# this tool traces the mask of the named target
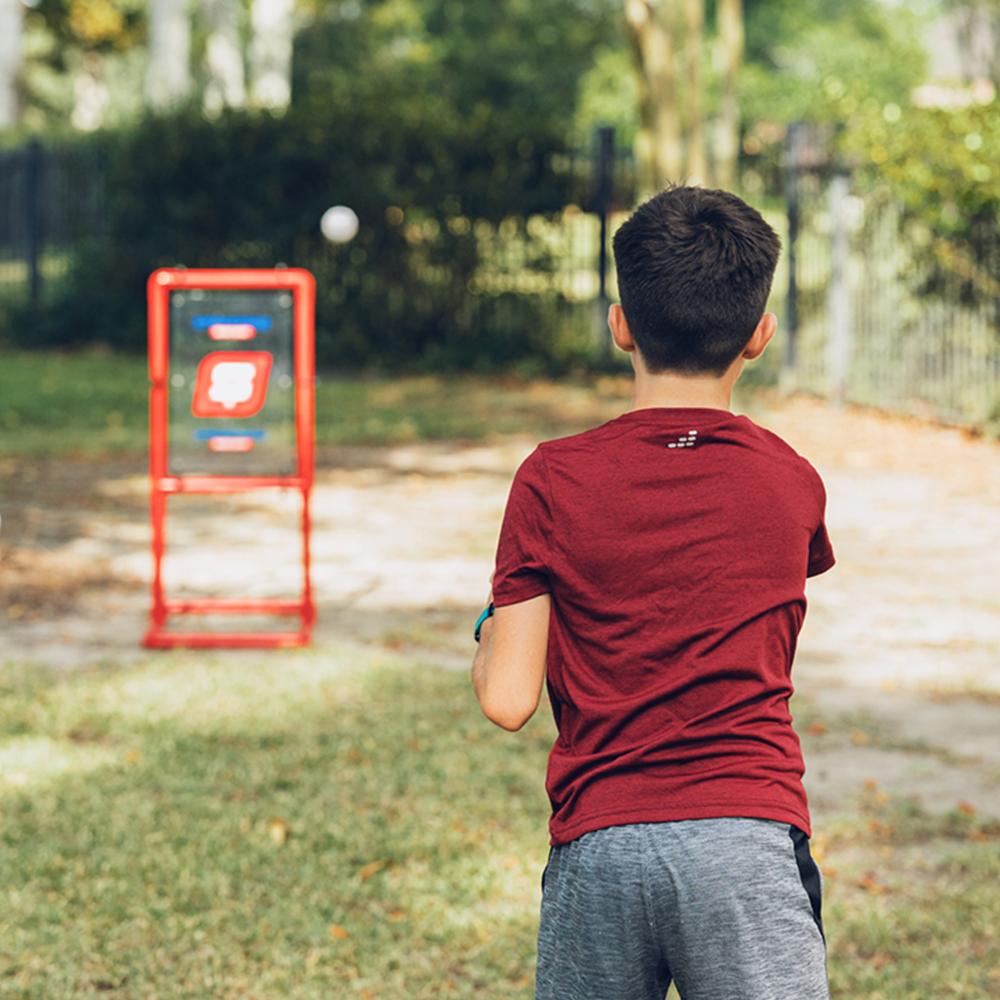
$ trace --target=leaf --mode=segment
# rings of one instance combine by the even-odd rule
[[[854,728],[851,733],[851,739],[854,744],[859,745],[868,745],[871,741],[871,736],[866,732],[858,728]]]
[[[280,845],[285,843],[291,834],[291,829],[289,825],[283,818],[278,817],[271,820],[269,824],[269,833],[272,839],[275,843]]]
[[[814,722],[806,727],[806,732],[813,735],[820,735],[828,731],[828,727],[824,724],[820,722]]]
[[[957,808],[966,815],[974,815],[976,810],[972,804],[964,800],[959,802]]]
[[[889,891],[888,886],[879,882],[874,871],[869,870],[854,883],[859,887],[873,894],[883,894]]]
[[[383,859],[378,859],[364,865],[357,873],[361,881],[365,881],[388,865],[390,861]]]
[[[329,933],[331,938],[336,939],[345,939],[350,937],[350,932],[342,926],[338,924],[331,924],[329,927]]]

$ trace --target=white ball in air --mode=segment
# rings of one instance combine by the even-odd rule
[[[327,209],[321,218],[320,227],[325,238],[334,243],[346,243],[355,237],[359,228],[359,219],[355,212],[347,206],[339,205]]]

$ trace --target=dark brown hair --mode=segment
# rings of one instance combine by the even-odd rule
[[[670,370],[686,374],[711,373],[721,376],[744,348],[764,312],[781,246],[779,237],[758,212],[734,194],[723,190],[674,185],[640,205],[614,235],[613,244],[621,304],[634,339],[650,374]]]

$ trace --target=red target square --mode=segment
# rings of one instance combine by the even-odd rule
[[[192,403],[192,414],[199,417],[249,417],[258,413],[264,405],[272,363],[272,353],[261,351],[219,351],[206,354],[198,365],[196,382]]]

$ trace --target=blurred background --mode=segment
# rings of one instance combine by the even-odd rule
[[[675,180],[734,189],[767,216],[784,243],[769,307],[779,315],[779,336],[739,381],[733,407],[781,434],[823,473],[837,567],[808,584],[810,605],[797,656],[793,712],[804,749],[835,996],[879,1000],[995,997],[1000,989],[1000,740],[1000,309],[999,2],[934,0],[0,0],[0,890],[0,997],[439,998],[532,996],[540,876],[547,851],[544,765],[554,733],[547,702],[519,735],[498,732],[481,717],[469,684],[472,623],[484,604],[510,476],[537,442],[610,420],[630,406],[629,360],[612,349],[604,318],[616,295],[610,237],[637,201]],[[317,470],[313,557],[319,620],[310,650],[141,651],[149,588],[145,278],[156,266],[307,267],[317,276]],[[241,496],[172,498],[165,574],[171,595],[288,596],[296,590],[296,498],[261,489]],[[319,224],[330,205],[350,205],[361,223],[353,241],[331,244]]]

